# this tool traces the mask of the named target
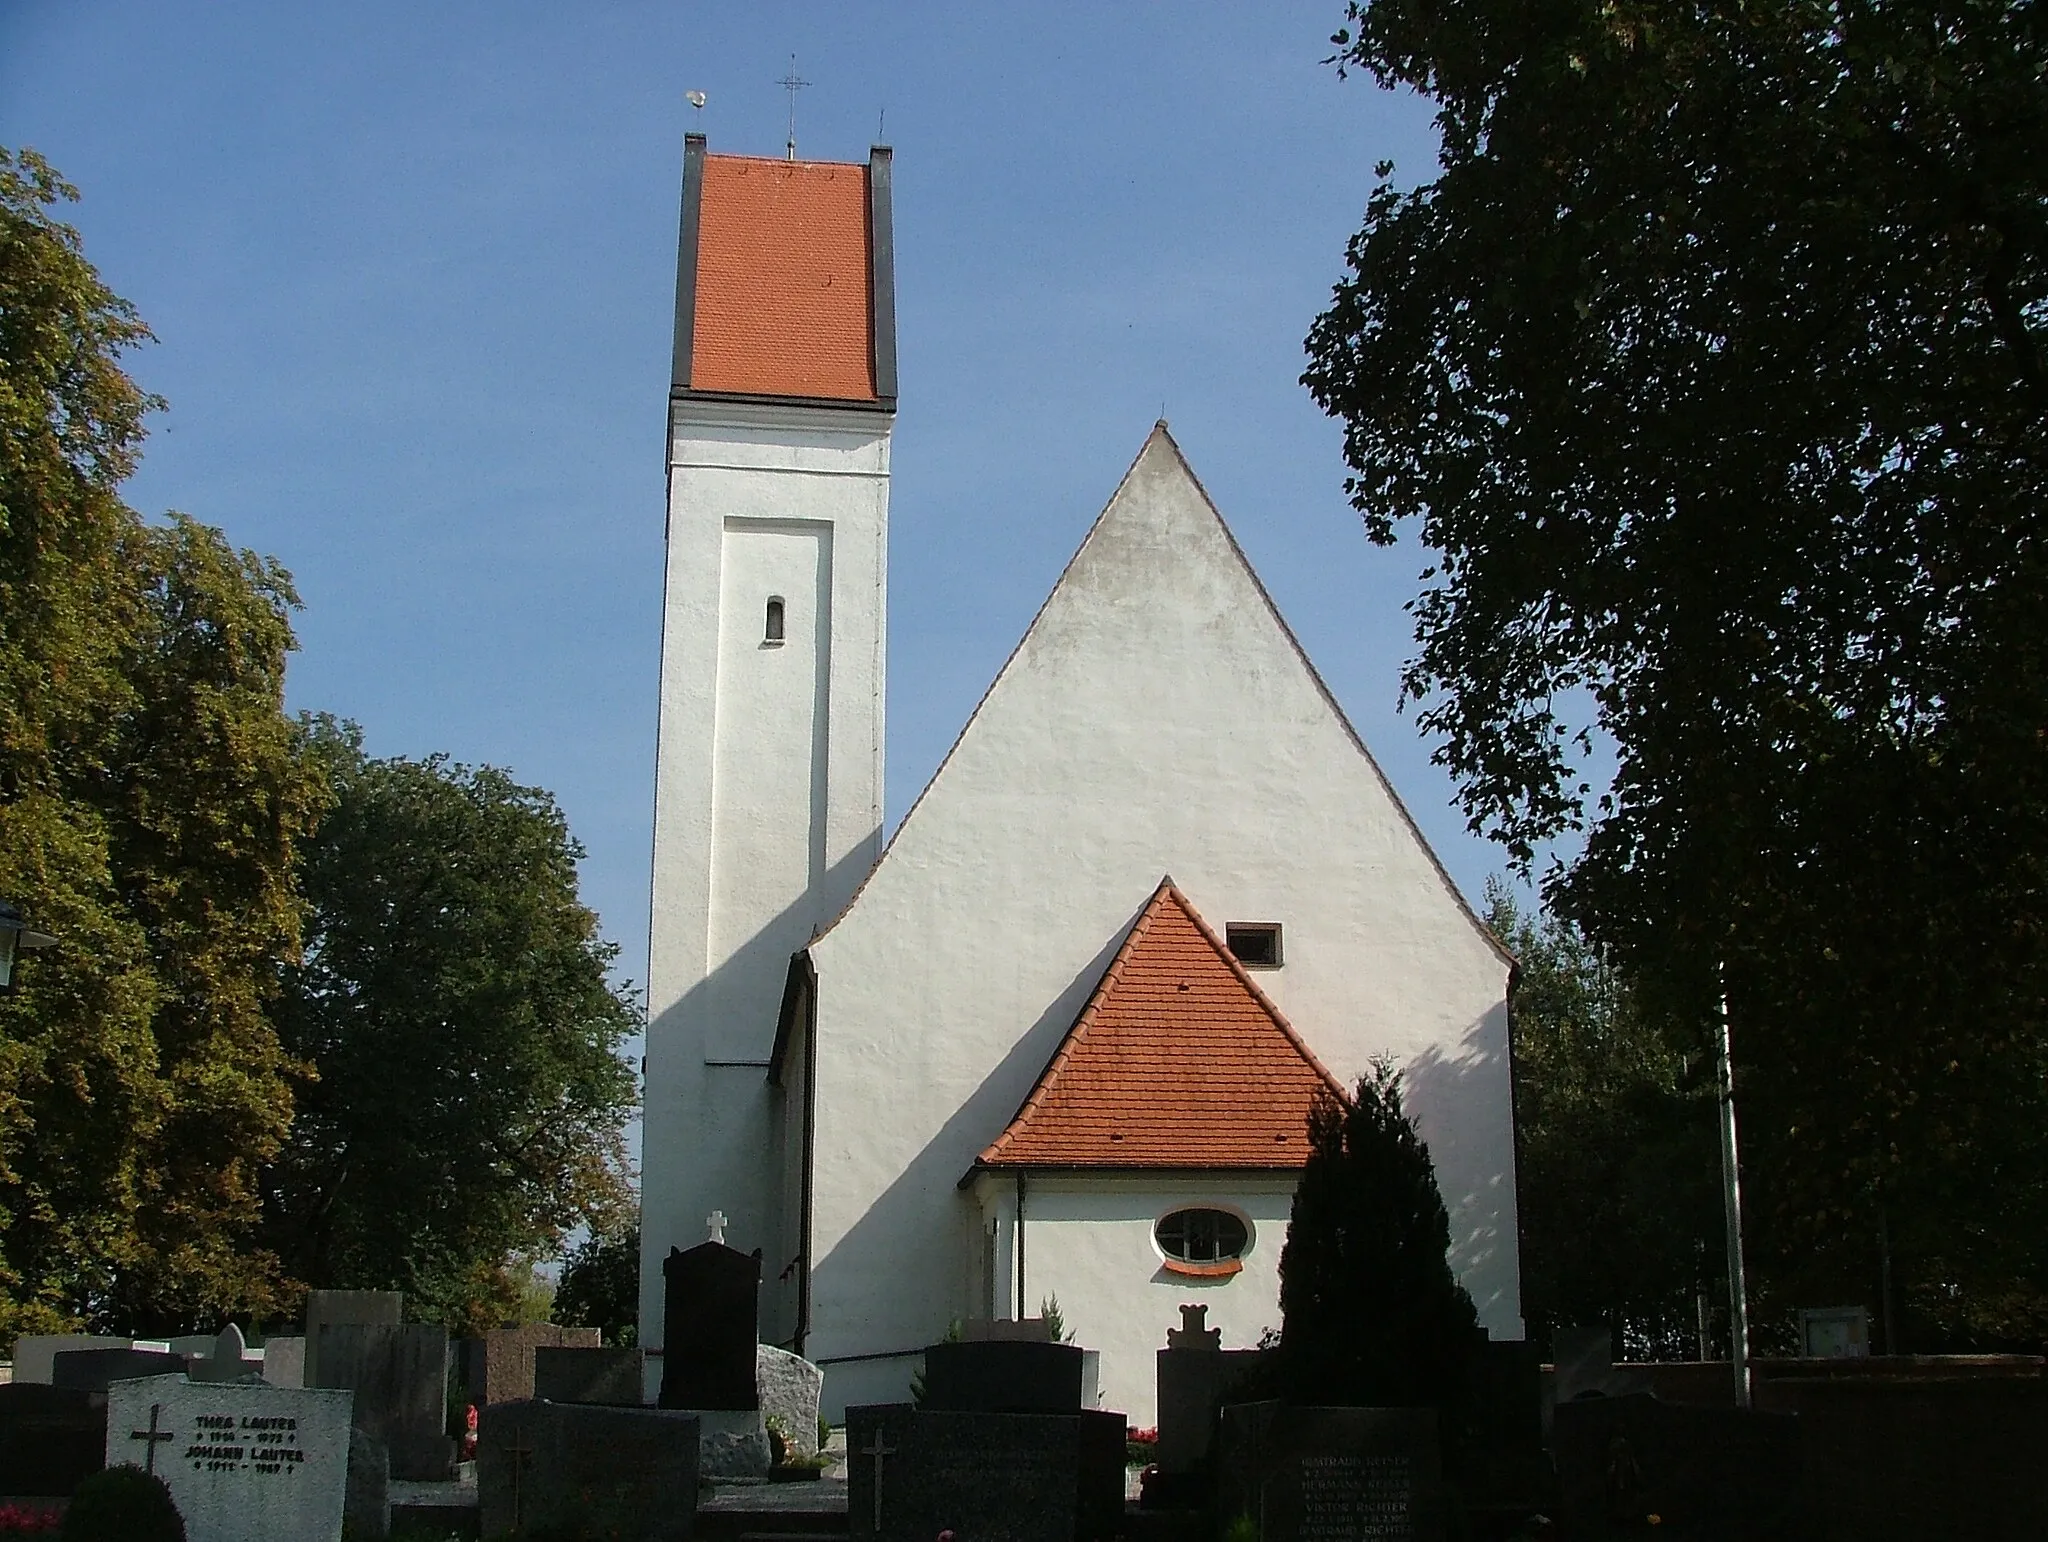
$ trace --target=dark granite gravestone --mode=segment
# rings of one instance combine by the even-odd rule
[[[614,1538],[622,1542],[678,1542],[691,1534],[697,1497],[699,1421],[691,1414],[662,1410],[560,1404],[536,1401],[493,1404],[480,1412],[478,1476],[482,1534],[488,1538],[536,1533]]]
[[[923,1408],[965,1412],[1065,1413],[1095,1407],[1096,1395],[1090,1352],[1069,1343],[989,1340],[933,1344],[925,1352]]]
[[[1248,1523],[1259,1542],[1441,1542],[1447,1525],[1435,1409],[1299,1407],[1275,1402],[1229,1405],[1222,1410],[1219,1440],[1215,1520],[1220,1534]]]
[[[1155,1381],[1158,1437],[1152,1460],[1159,1472],[1170,1477],[1193,1473],[1209,1451],[1218,1409],[1261,1363],[1265,1353],[1256,1349],[1223,1350],[1220,1330],[1206,1327],[1206,1306],[1183,1305],[1181,1328],[1168,1330],[1168,1346],[1156,1353]]]
[[[644,1405],[643,1378],[644,1357],[638,1348],[596,1347],[541,1347],[535,1352],[534,1395],[539,1399],[559,1403],[636,1407]]]
[[[317,1371],[320,1387],[347,1388],[355,1393],[353,1422],[382,1442],[389,1452],[391,1477],[411,1481],[445,1481],[453,1476],[454,1444],[446,1434],[449,1343],[445,1328],[426,1324],[376,1325],[327,1323],[320,1326]]]
[[[1564,1521],[1571,1536],[1591,1539],[1641,1535],[1649,1515],[1657,1515],[1656,1534],[1667,1542],[1787,1542],[1810,1535],[1803,1512],[1801,1434],[1797,1415],[1675,1405],[1640,1394],[1616,1398],[1588,1397],[1557,1404],[1551,1433]]]
[[[184,1355],[134,1349],[108,1348],[59,1352],[53,1359],[52,1384],[57,1387],[105,1393],[112,1381],[187,1372],[188,1362]]]
[[[659,1404],[662,1408],[749,1411],[759,1408],[755,1376],[755,1347],[758,1342],[758,1295],[761,1263],[758,1255],[741,1253],[719,1242],[707,1242],[688,1250],[673,1249],[664,1261],[664,1342]]]
[[[78,1482],[103,1468],[106,1439],[106,1396],[102,1393],[44,1385],[0,1385],[0,1497],[69,1495]]]
[[[464,1378],[471,1400],[480,1406],[496,1402],[529,1400],[535,1396],[535,1353],[542,1347],[598,1348],[602,1342],[601,1330],[595,1328],[565,1327],[551,1323],[530,1323],[487,1332],[481,1342],[481,1355],[471,1361],[481,1376]]]
[[[937,1411],[902,1404],[847,1409],[848,1515],[851,1537],[867,1542],[928,1542],[948,1531],[967,1542],[1099,1542],[1123,1530],[1124,1419],[1120,1414],[1091,1410],[1056,1415]]]

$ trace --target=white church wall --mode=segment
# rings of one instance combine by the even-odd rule
[[[776,1254],[784,1243],[777,1161],[778,1101],[763,1079],[789,956],[843,905],[879,851],[882,798],[886,544],[890,416],[884,412],[683,400],[673,403],[648,995],[649,1021],[643,1145],[642,1343],[661,1344],[661,1261],[669,1248],[703,1241],[707,1213],[724,1211],[734,1245]],[[783,601],[783,641],[766,638],[766,601]]]
[[[1075,1343],[1101,1351],[1100,1407],[1124,1413],[1138,1427],[1157,1426],[1155,1360],[1169,1329],[1179,1327],[1182,1303],[1207,1305],[1209,1327],[1221,1329],[1226,1348],[1254,1348],[1265,1328],[1280,1326],[1278,1261],[1284,1245],[1296,1174],[1263,1175],[1237,1173],[1118,1176],[1039,1174],[1026,1178],[1023,1315],[1034,1316],[1053,1298]],[[1156,1222],[1173,1211],[1196,1207],[1232,1210],[1247,1222],[1251,1237],[1238,1273],[1223,1278],[1174,1273],[1154,1237]],[[1004,1217],[1014,1212],[1014,1176],[988,1173],[975,1186],[984,1214]]]
[[[957,1182],[1015,1111],[1163,873],[1170,872],[1209,922],[1281,921],[1286,964],[1258,978],[1325,1063],[1347,1081],[1383,1052],[1409,1070],[1410,1104],[1435,1155],[1453,1229],[1453,1261],[1494,1337],[1521,1336],[1505,1006],[1506,960],[1485,937],[1276,618],[1164,434],[1155,436],[852,907],[810,950],[818,971],[811,1354],[826,1359],[915,1349],[973,1304],[975,1232],[962,1224]],[[1117,1312],[1084,1288],[1061,1301],[1079,1319]],[[1142,1376],[1105,1360],[1106,1377]]]

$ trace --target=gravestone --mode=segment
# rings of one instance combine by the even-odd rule
[[[755,1348],[758,1342],[758,1293],[761,1264],[758,1256],[738,1252],[719,1241],[709,1241],[686,1251],[674,1247],[664,1262],[664,1341],[659,1406],[672,1409],[740,1411],[758,1409]]]
[[[1005,1341],[1054,1342],[1051,1323],[1042,1317],[1017,1320],[995,1319],[968,1319],[962,1323],[960,1338],[970,1342]]]
[[[185,1356],[165,1352],[124,1348],[106,1348],[64,1351],[57,1354],[53,1361],[52,1385],[105,1393],[113,1381],[170,1374],[182,1374],[188,1369]]]
[[[268,1338],[262,1347],[263,1357],[261,1370],[264,1379],[273,1385],[282,1388],[296,1389],[305,1387],[306,1340],[300,1335],[280,1335]]]
[[[1206,1327],[1206,1305],[1182,1305],[1182,1327],[1168,1330],[1166,1348],[1156,1352],[1155,1374],[1157,1438],[1152,1460],[1159,1472],[1173,1478],[1196,1472],[1211,1447],[1218,1410],[1265,1358],[1260,1350],[1222,1350],[1220,1330]]]
[[[636,1348],[599,1347],[591,1348],[541,1346],[535,1354],[534,1396],[549,1402],[637,1407],[644,1403],[644,1355]]]
[[[1311,1407],[1262,1402],[1225,1406],[1220,1420],[1215,1517],[1219,1533],[1248,1528],[1258,1542],[1440,1542],[1447,1530],[1435,1409]]]
[[[344,1391],[284,1390],[259,1383],[197,1384],[180,1375],[121,1382],[108,1393],[107,1463],[139,1465],[163,1479],[185,1523],[188,1542],[338,1542],[342,1528],[348,1459],[351,1395]]]
[[[757,1346],[757,1388],[763,1419],[776,1418],[784,1429],[788,1455],[807,1458],[817,1454],[819,1409],[823,1383],[823,1370],[803,1357],[770,1345]]]
[[[947,1532],[964,1539],[999,1538],[1006,1542],[1099,1542],[1123,1530],[1125,1423],[1122,1415],[1096,1410],[1043,1414],[938,1411],[905,1405],[856,1406],[847,1410],[848,1514],[850,1534],[863,1542],[926,1542]]]
[[[432,1325],[323,1325],[320,1330],[317,1363],[320,1386],[351,1389],[355,1395],[354,1422],[381,1440],[389,1451],[391,1477],[414,1481],[445,1481],[453,1476],[454,1445],[447,1435],[448,1338],[445,1329]]]
[[[53,1357],[60,1352],[92,1349],[131,1348],[134,1341],[125,1337],[79,1334],[22,1335],[15,1342],[11,1381],[15,1384],[53,1384]]]
[[[595,1328],[563,1327],[550,1323],[532,1323],[486,1332],[482,1341],[480,1376],[465,1377],[471,1400],[480,1406],[500,1402],[529,1400],[535,1396],[535,1351],[541,1347],[597,1348],[602,1344],[602,1331]]]
[[[1572,1536],[1592,1539],[1639,1535],[1654,1513],[1657,1535],[1669,1542],[1788,1542],[1810,1535],[1801,1506],[1802,1456],[1798,1415],[1667,1404],[1645,1394],[1560,1402],[1554,1411],[1552,1437],[1563,1522]]]
[[[344,1501],[344,1523],[349,1538],[383,1538],[389,1530],[390,1502],[389,1454],[382,1441],[357,1425],[349,1433]]]
[[[402,1321],[403,1292],[356,1290],[313,1290],[308,1293],[305,1311],[305,1352],[303,1383],[308,1387],[324,1385],[319,1379],[318,1351],[321,1328],[326,1325],[397,1326]]]
[[[559,1404],[536,1400],[492,1405],[481,1410],[477,1467],[482,1535],[494,1537],[541,1533],[616,1538],[623,1542],[678,1542],[691,1534],[698,1489],[699,1426],[695,1415],[670,1410]]]
[[[1617,1369],[1612,1362],[1612,1332],[1606,1324],[1554,1328],[1553,1332],[1554,1400],[1559,1404],[1589,1397],[1615,1397],[1649,1392],[1647,1377],[1639,1371]]]
[[[192,1360],[189,1373],[194,1381],[225,1382],[237,1380],[244,1376],[260,1374],[264,1367],[263,1358],[249,1355],[240,1327],[231,1322],[212,1340],[207,1353]]]
[[[1096,1406],[1100,1356],[1075,1345],[1048,1342],[990,1340],[974,1342],[960,1341],[930,1345],[925,1352],[923,1407],[965,1412],[1066,1413]]]
[[[0,1497],[68,1495],[78,1483],[104,1465],[106,1438],[106,1399],[105,1394],[33,1383],[0,1385]]]

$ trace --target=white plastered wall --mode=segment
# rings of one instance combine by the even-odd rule
[[[1494,1337],[1521,1337],[1505,987],[1509,964],[1476,923],[1279,620],[1169,438],[1156,432],[853,905],[810,950],[818,973],[811,1356],[826,1364],[833,1405],[902,1395],[919,1348],[977,1305],[982,1207],[957,1184],[1012,1116],[1163,874],[1170,873],[1209,922],[1281,921],[1286,965],[1258,978],[1327,1066],[1348,1082],[1383,1052],[1407,1070],[1409,1107],[1430,1144],[1451,1218],[1454,1264]],[[1060,1301],[1075,1323],[1114,1319],[1086,1286]],[[1114,1386],[1149,1384],[1149,1349],[1141,1368],[1105,1354],[1104,1375]],[[1277,1322],[1277,1298],[1254,1317]]]
[[[872,411],[681,400],[672,403],[667,556],[656,796],[643,1150],[641,1342],[661,1346],[662,1260],[670,1248],[704,1241],[704,1219],[714,1208],[729,1217],[727,1241],[744,1250],[763,1247],[766,1282],[782,1273],[784,1237],[777,1092],[765,1079],[789,957],[843,906],[879,852],[882,799],[886,548],[890,415]],[[778,645],[765,635],[767,600],[783,601],[784,638]],[[764,1332],[773,1334],[781,1305],[764,1289]]]

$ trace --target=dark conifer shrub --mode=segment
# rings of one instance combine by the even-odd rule
[[[108,1468],[85,1479],[75,1490],[63,1521],[60,1542],[185,1542],[186,1528],[163,1481],[137,1467],[125,1465]]]
[[[1310,1153],[1296,1192],[1280,1266],[1283,1321],[1278,1377],[1288,1397],[1300,1403],[1345,1406],[1437,1406],[1449,1437],[1463,1424],[1477,1333],[1475,1308],[1448,1264],[1449,1224],[1427,1148],[1403,1110],[1399,1074],[1380,1060],[1359,1082],[1353,1100],[1322,1096],[1308,1117]]]

